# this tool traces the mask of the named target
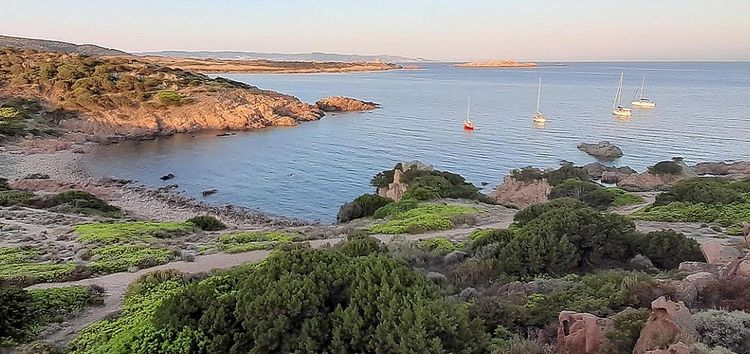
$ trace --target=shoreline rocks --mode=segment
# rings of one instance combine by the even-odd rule
[[[488,195],[502,205],[511,206],[522,209],[530,205],[544,203],[548,201],[548,197],[553,187],[544,179],[534,180],[526,182],[517,180],[509,175],[504,178],[502,183],[496,187],[494,191]]]
[[[601,180],[602,183],[606,183],[615,184],[621,180],[633,174],[637,174],[637,171],[628,166],[618,167],[614,167],[606,166],[598,162],[593,162],[582,167],[593,180]]]
[[[680,157],[675,157],[671,161],[661,162],[657,164],[675,164],[680,168],[675,174],[667,173],[662,173],[652,172],[651,168],[643,173],[629,175],[617,181],[617,187],[633,192],[640,192],[666,190],[672,187],[682,180],[697,177],[697,175]]]
[[[697,175],[707,175],[726,176],[742,178],[746,178],[750,177],[750,161],[740,161],[729,163],[721,161],[723,162],[704,162],[696,164],[693,169]]]
[[[577,146],[578,149],[590,155],[602,160],[613,160],[623,156],[621,148],[613,144],[608,141],[601,141],[598,143],[582,143]]]
[[[381,106],[377,103],[341,96],[330,96],[317,101],[315,105],[324,112],[343,112],[364,111],[376,109]]]

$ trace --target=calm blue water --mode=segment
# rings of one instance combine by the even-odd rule
[[[221,75],[264,88],[292,94],[309,103],[330,95],[342,95],[380,102],[383,108],[372,112],[339,114],[292,128],[274,128],[220,139],[211,135],[183,136],[147,142],[102,147],[88,156],[87,165],[92,174],[134,179],[155,186],[176,182],[189,195],[201,198],[200,191],[216,187],[220,193],[205,199],[217,203],[233,203],[276,214],[329,222],[334,220],[339,205],[371,189],[368,183],[372,175],[401,161],[418,159],[447,170],[458,172],[477,185],[487,181],[487,192],[511,169],[525,166],[554,167],[563,159],[583,164],[596,160],[575,149],[578,143],[606,139],[622,147],[626,155],[614,163],[641,169],[658,161],[681,155],[689,162],[750,158],[750,63],[570,63],[564,66],[546,66],[533,69],[472,69],[432,63],[421,70],[344,74],[268,75]],[[653,111],[634,110],[630,120],[617,120],[609,114],[621,70],[625,73],[624,99],[629,103],[642,75],[646,75],[646,96],[656,101],[657,107]],[[541,128],[530,122],[535,108],[537,77],[543,76],[542,111],[550,121]],[[461,130],[469,95],[472,103],[472,116],[479,128],[470,134]],[[171,171],[178,178],[164,183],[158,177]]]

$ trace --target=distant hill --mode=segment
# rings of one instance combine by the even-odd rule
[[[210,59],[228,59],[249,60],[260,59],[286,61],[305,61],[328,62],[348,62],[379,61],[393,63],[418,62],[433,61],[428,59],[418,58],[412,58],[389,55],[356,55],[312,52],[314,53],[297,53],[293,54],[281,53],[268,53],[254,52],[232,51],[157,51],[151,52],[134,53],[138,55],[161,56],[187,58]]]
[[[30,49],[41,51],[45,51],[71,53],[76,53],[94,56],[110,56],[131,55],[123,51],[103,47],[91,44],[75,44],[66,42],[50,40],[16,37],[0,35],[0,48],[7,48]]]

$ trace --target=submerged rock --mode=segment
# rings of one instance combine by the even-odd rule
[[[592,156],[596,157],[600,159],[609,160],[615,159],[623,156],[622,150],[617,146],[607,141],[601,141],[598,143],[593,144],[589,143],[582,143],[577,146],[578,149]]]
[[[212,195],[217,193],[219,191],[216,189],[208,189],[210,190],[206,190],[202,191],[202,194],[204,197]]]
[[[316,102],[316,106],[325,112],[337,112],[360,111],[372,110],[381,107],[377,103],[339,96],[330,96],[322,99]]]
[[[175,175],[171,173],[164,175],[159,178],[164,181],[169,180],[175,178]]]

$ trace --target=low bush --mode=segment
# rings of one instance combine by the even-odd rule
[[[96,259],[89,265],[94,271],[104,273],[111,273],[128,271],[129,267],[135,267],[143,269],[167,263],[173,259],[176,255],[174,251],[165,248],[131,245],[115,245],[96,248],[91,251],[92,259]]]
[[[0,206],[9,206],[21,204],[26,204],[30,202],[34,198],[34,194],[30,192],[25,191],[13,190],[0,190]]]
[[[648,258],[657,267],[661,269],[676,269],[682,261],[694,261],[705,262],[705,259],[697,241],[673,230],[666,231],[655,231],[647,233],[634,233],[630,235],[631,254],[640,254]]]
[[[631,354],[641,333],[641,331],[650,315],[650,310],[643,308],[636,309],[632,308],[628,308],[612,316],[613,324],[613,330],[606,335],[610,341],[611,347],[611,353],[624,354]]]
[[[216,231],[225,229],[226,225],[220,220],[215,217],[208,215],[199,215],[201,216],[196,216],[187,220],[186,222],[190,223],[204,231]]]
[[[717,309],[736,310],[741,311],[750,312],[750,292],[746,291],[750,288],[750,279],[739,277],[732,279],[721,279],[713,282],[707,285],[700,294],[703,301],[707,307]]]
[[[374,194],[365,194],[356,198],[351,202],[342,205],[337,215],[337,222],[341,223],[364,217],[371,216],[379,209],[393,202],[393,200]]]
[[[413,209],[417,208],[419,205],[419,201],[412,199],[402,199],[397,202],[390,203],[376,210],[373,216],[376,218],[381,219],[393,216],[407,211]]]
[[[470,214],[477,211],[475,208],[463,206],[431,204],[425,204],[418,207],[393,216],[390,220],[382,224],[373,225],[369,230],[374,233],[394,234],[407,233],[419,233],[427,231],[451,229],[455,226],[451,218],[459,215]]]
[[[419,240],[418,242],[421,246],[431,251],[435,251],[439,254],[446,254],[460,249],[461,247],[457,244],[450,240],[444,237],[435,237]]]
[[[16,341],[24,339],[27,335],[26,330],[27,324],[34,319],[33,316],[34,310],[32,297],[24,290],[18,287],[6,286],[0,284],[0,345],[11,344]]]
[[[41,282],[52,282],[70,280],[76,269],[75,263],[57,263],[36,261],[41,251],[35,249],[16,247],[0,247],[0,284],[5,283],[20,285],[28,285]]]
[[[92,242],[107,244],[123,241],[138,240],[146,240],[150,238],[170,238],[185,235],[195,231],[195,226],[191,223],[184,222],[180,223],[174,222],[150,222],[138,221],[136,222],[108,223],[97,223],[76,225],[75,230],[81,241]]]
[[[564,182],[565,180],[572,179],[584,181],[588,181],[591,179],[587,172],[583,168],[571,165],[572,164],[565,164],[556,170],[551,170],[543,172],[541,177],[547,180],[550,185],[555,186],[559,184]]]
[[[725,227],[731,227],[736,230],[741,230],[742,224],[746,222],[750,222],[750,196],[746,196],[744,203],[726,204],[716,204],[673,202],[666,205],[654,206],[648,206],[633,213],[629,216],[634,219],[653,221],[672,222],[688,222],[717,223]]]
[[[72,317],[82,312],[86,306],[100,303],[101,299],[97,293],[90,287],[82,286],[67,286],[58,288],[33,289],[29,291],[33,301],[33,305],[35,309],[35,317],[34,322],[37,327],[52,323],[59,322]]]
[[[634,204],[642,202],[642,198],[617,188],[605,188],[597,183],[575,179],[568,179],[553,187],[549,197],[550,199],[565,198],[570,198],[578,200],[589,206],[603,211],[611,206],[618,206]]]
[[[677,163],[673,161],[663,161],[658,163],[653,166],[648,167],[648,172],[654,175],[674,175],[681,174],[682,170],[681,166]]]
[[[520,169],[515,169],[510,172],[511,177],[518,181],[525,182],[531,182],[536,180],[540,180],[542,177],[542,171],[536,168],[530,167],[532,166],[528,166]]]
[[[172,90],[164,90],[157,92],[154,96],[160,103],[166,106],[173,106],[180,105],[183,100],[182,96],[177,92]]]
[[[6,191],[10,189],[10,188],[7,182],[7,179],[5,178],[0,177],[0,191]]]
[[[700,342],[704,343],[710,346],[721,346],[729,349],[737,353],[746,353],[750,352],[750,313],[740,311],[708,310],[695,313],[693,317],[695,325],[700,337]]]
[[[72,190],[59,193],[53,197],[48,207],[58,207],[58,209],[66,209],[61,207],[66,206],[68,212],[79,213],[91,215],[102,215],[113,216],[120,212],[120,208],[110,205],[106,202],[91,194],[83,191]]]
[[[568,209],[575,209],[584,207],[583,203],[575,199],[569,198],[558,198],[542,204],[537,204],[529,206],[516,213],[514,217],[514,223],[520,227],[535,219],[540,215],[548,211],[561,208]]]
[[[240,232],[233,232],[225,234],[219,237],[219,250],[228,253],[235,253],[246,252],[256,250],[270,249],[281,244],[290,244],[297,236],[297,234],[281,231],[242,231]]]
[[[604,190],[615,196],[612,203],[613,206],[622,206],[643,203],[644,199],[638,195],[631,193],[619,188],[607,188]]]
[[[743,184],[738,182],[739,188],[733,188],[734,183],[730,181],[717,178],[694,178],[679,182],[667,192],[657,195],[654,205],[657,206],[666,205],[675,202],[702,203],[709,204],[725,204],[740,203],[744,201],[741,192]]]
[[[384,248],[381,242],[377,239],[371,236],[364,234],[358,233],[356,234],[348,235],[346,240],[336,245],[336,248],[348,256],[353,257],[366,256],[368,255],[382,252]]]

